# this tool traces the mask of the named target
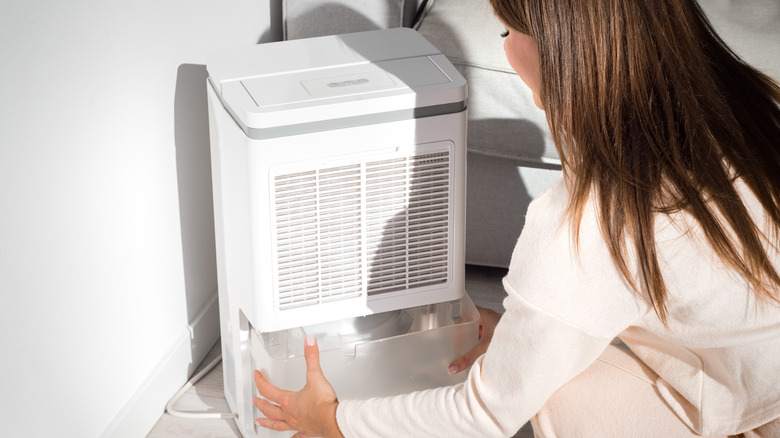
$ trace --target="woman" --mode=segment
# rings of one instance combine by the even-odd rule
[[[465,384],[388,398],[339,402],[319,369],[315,340],[307,339],[307,386],[297,394],[276,389],[256,373],[257,390],[270,401],[254,399],[264,416],[257,424],[280,430],[299,430],[301,436],[510,436],[531,418],[537,436],[780,436],[780,146],[780,89],[772,80],[744,64],[719,39],[694,0],[490,0],[495,13],[507,29],[504,47],[510,64],[533,92],[536,104],[544,109],[563,164],[563,178],[532,203],[504,283],[508,294],[504,317],[482,310],[484,335],[476,349],[451,364],[450,372],[458,372],[473,364]],[[631,351],[609,344],[618,336]]]

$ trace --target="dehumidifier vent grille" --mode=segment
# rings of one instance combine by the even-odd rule
[[[361,296],[417,288],[446,282],[449,274],[450,164],[449,151],[389,159],[278,175],[274,179],[277,289],[279,310],[284,310]]]

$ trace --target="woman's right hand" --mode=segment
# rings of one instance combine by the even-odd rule
[[[478,339],[478,343],[470,350],[462,356],[456,359],[449,365],[448,370],[449,374],[456,374],[466,369],[474,363],[481,355],[485,353],[492,339],[495,328],[499,321],[502,315],[490,309],[477,307],[480,317]]]

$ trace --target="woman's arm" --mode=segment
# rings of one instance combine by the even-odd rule
[[[432,437],[503,437],[512,435],[541,408],[552,393],[584,369],[598,357],[614,337],[648,310],[621,280],[592,220],[583,223],[580,258],[571,249],[570,228],[562,223],[566,197],[560,185],[532,203],[508,276],[503,282],[508,295],[504,303],[507,312],[500,318],[488,347],[489,334],[484,330],[482,347],[488,350],[474,362],[465,383],[395,396],[360,400],[343,400],[339,403],[322,376],[313,354],[307,348],[307,385],[300,393],[281,392],[260,379],[258,390],[275,404],[258,406],[273,420],[260,423],[289,431],[300,427],[302,437],[317,433],[324,436],[375,437],[420,436]],[[308,397],[313,397],[311,413],[302,408]],[[451,365],[459,366],[468,354]],[[488,322],[482,328],[490,329]],[[290,397],[301,398],[293,402]],[[334,428],[333,409],[336,415]]]

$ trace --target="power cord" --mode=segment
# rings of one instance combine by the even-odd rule
[[[422,23],[424,19],[433,6],[434,0],[422,0],[415,16],[411,27],[416,30],[418,30]]]
[[[166,407],[166,411],[171,415],[177,417],[195,419],[237,419],[237,415],[234,413],[212,412],[202,412],[180,411],[173,408],[173,406],[187,390],[193,387],[196,383],[213,369],[220,363],[222,359],[221,355],[218,355],[200,371],[193,376],[169,401]]]

